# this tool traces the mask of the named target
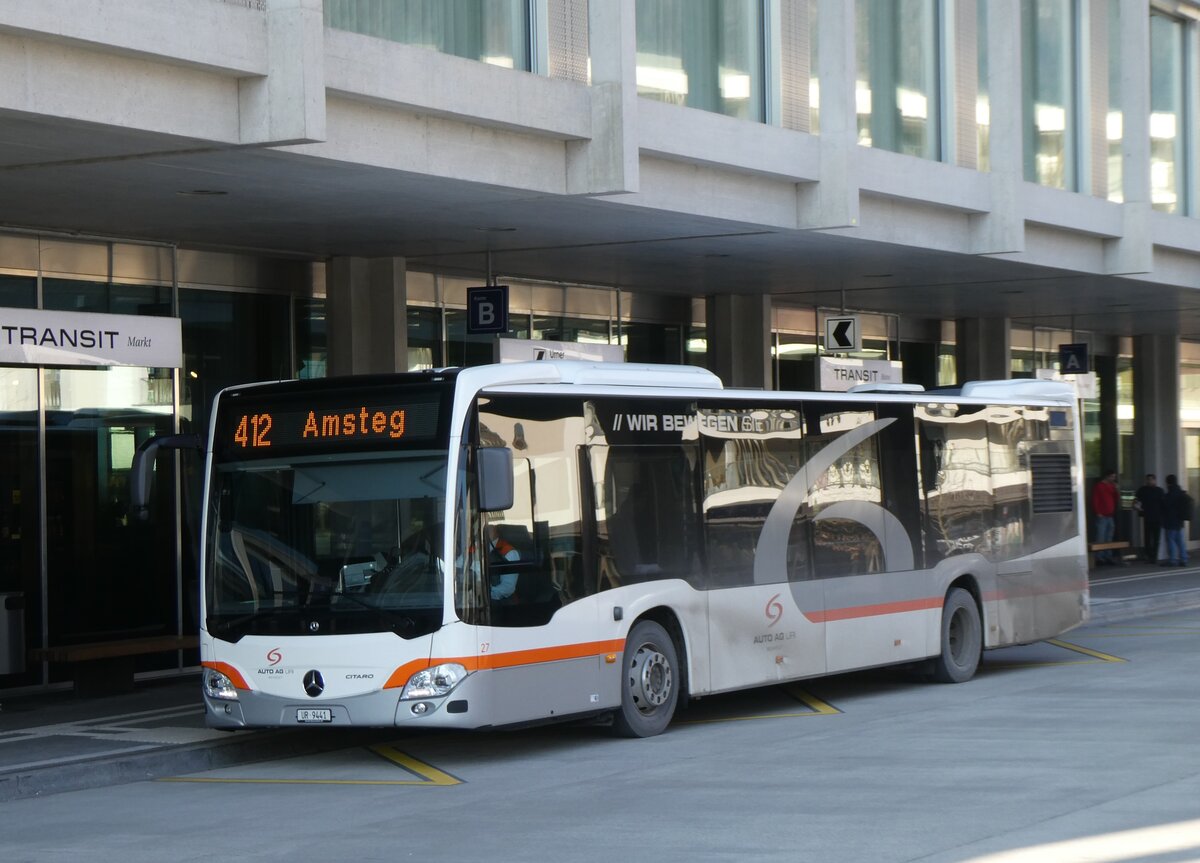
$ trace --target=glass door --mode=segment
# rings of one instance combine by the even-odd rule
[[[134,451],[146,438],[173,431],[171,379],[150,368],[115,367],[107,369],[45,369],[47,568],[49,598],[49,639],[51,645],[126,637],[175,633],[177,625],[176,535],[173,471],[159,470],[156,475],[151,519],[142,523],[129,512],[129,476]]]
[[[1200,429],[1185,428],[1183,431],[1185,448],[1185,476],[1181,478],[1181,483],[1194,501],[1200,500]],[[1193,519],[1190,524],[1188,536],[1189,540],[1195,540],[1200,539],[1200,519]]]

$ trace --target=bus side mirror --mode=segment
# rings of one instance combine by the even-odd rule
[[[514,496],[512,451],[505,447],[481,447],[476,450],[476,468],[480,510],[484,512],[500,511],[509,509],[513,506]]]
[[[141,444],[134,453],[130,473],[130,510],[136,519],[143,521],[149,519],[149,499],[155,458],[160,448],[177,449],[194,449],[203,453],[204,445],[201,436],[193,434],[181,434],[152,437]]]

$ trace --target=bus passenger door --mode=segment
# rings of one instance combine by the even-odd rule
[[[477,628],[479,667],[487,672],[489,722],[498,725],[586,713],[598,705],[601,656],[590,644],[596,631],[596,603],[575,601],[571,592],[571,571],[580,555],[580,511],[577,462],[568,442],[583,433],[578,404],[496,397],[480,413],[481,426],[513,449],[513,505],[507,510],[482,513],[478,538],[483,598],[488,607]]]

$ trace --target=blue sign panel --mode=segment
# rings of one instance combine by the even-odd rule
[[[1082,343],[1059,345],[1059,372],[1064,375],[1073,374],[1085,374],[1089,372],[1088,344]]]
[[[508,332],[508,285],[500,286],[472,287],[467,289],[468,313],[467,334],[495,334]]]

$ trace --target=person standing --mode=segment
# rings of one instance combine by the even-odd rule
[[[1120,496],[1116,470],[1107,470],[1093,488],[1091,500],[1094,519],[1095,544],[1112,543],[1115,531],[1115,518]],[[1111,564],[1116,565],[1125,565],[1123,558],[1110,549],[1099,552],[1096,557],[1097,565]]]
[[[1145,561],[1152,563],[1158,562],[1159,542],[1161,528],[1162,504],[1165,493],[1164,489],[1157,485],[1155,474],[1147,474],[1144,483],[1135,493],[1135,507],[1138,511],[1142,521],[1143,546],[1142,555]]]
[[[1179,485],[1175,475],[1167,475],[1166,480],[1167,488],[1163,499],[1161,521],[1166,541],[1167,558],[1161,565],[1168,566],[1186,566],[1188,557],[1184,531],[1186,523],[1192,519],[1193,500]]]

